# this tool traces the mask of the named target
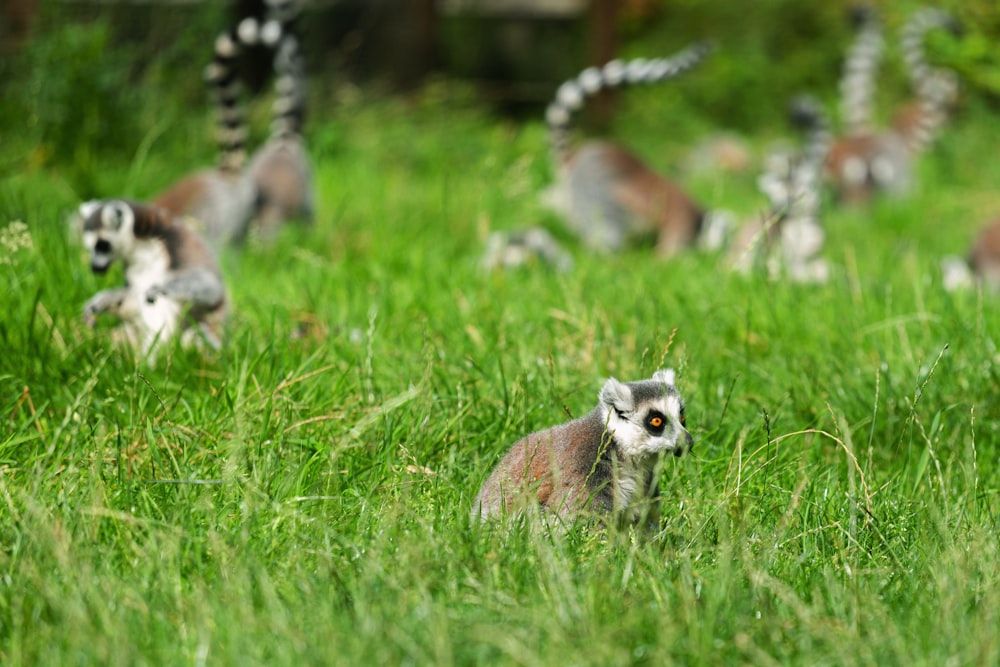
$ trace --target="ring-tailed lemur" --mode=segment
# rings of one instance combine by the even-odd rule
[[[870,135],[875,129],[874,116],[875,80],[884,48],[884,40],[881,22],[876,11],[868,7],[858,7],[851,12],[851,19],[857,30],[855,40],[848,51],[844,64],[840,85],[840,112],[843,133],[848,137]]]
[[[573,268],[573,260],[571,256],[547,230],[540,226],[510,231],[498,231],[490,234],[486,242],[486,248],[480,263],[481,267],[488,271],[500,268],[507,269],[534,263],[543,263],[551,266],[559,272],[564,272]]]
[[[313,198],[310,167],[300,134],[304,113],[304,86],[299,43],[294,28],[299,5],[289,0],[268,0],[268,19],[246,18],[222,33],[215,41],[213,59],[204,72],[217,108],[220,161],[216,168],[199,171],[185,178],[154,199],[153,203],[176,214],[193,217],[202,223],[206,238],[217,246],[232,242],[242,243],[251,227],[259,226],[270,232],[284,219],[292,217],[311,218]],[[247,126],[241,98],[242,90],[237,65],[246,48],[262,45],[273,52],[275,99],[270,139],[247,161]]]
[[[276,97],[273,103],[273,112],[270,138],[251,158],[247,171],[258,192],[258,207],[252,224],[264,238],[272,237],[283,222],[294,218],[310,223],[313,215],[314,199],[311,165],[301,132],[305,116],[305,81],[303,60],[296,26],[299,9],[298,3],[291,0],[268,0],[269,22],[265,27],[276,26],[280,29],[274,59]]]
[[[663,453],[670,452],[679,457],[692,448],[693,440],[686,427],[684,402],[674,384],[675,376],[673,370],[659,370],[648,380],[625,383],[609,378],[600,391],[598,405],[586,416],[527,436],[513,445],[484,483],[475,500],[472,512],[473,520],[494,519],[518,514],[531,505],[537,505],[567,521],[579,513],[605,514],[614,513],[633,523],[644,516],[658,523],[659,484],[656,477],[658,460]]]
[[[930,143],[946,119],[948,109],[957,95],[957,80],[953,72],[940,68],[932,68],[927,64],[924,43],[927,32],[938,28],[956,32],[958,26],[946,13],[936,9],[924,9],[916,12],[908,19],[901,32],[901,47],[915,99],[898,110],[890,127],[884,130],[849,134],[832,145],[827,163],[827,169],[840,199],[854,202],[866,200],[879,191],[895,194],[905,193],[911,186],[914,160]],[[877,29],[879,25],[875,19],[869,19],[862,30],[859,40]],[[869,49],[851,52],[861,60],[865,54],[872,58],[879,52]],[[858,94],[853,103],[870,106],[872,102]],[[873,63],[852,65],[857,70],[876,67]]]
[[[949,290],[970,286],[977,281],[994,292],[1000,292],[1000,219],[996,219],[983,228],[973,241],[965,258],[953,257],[946,257],[942,259],[943,282],[945,288]]]
[[[228,301],[216,257],[206,243],[179,218],[162,209],[132,201],[109,200],[85,202],[80,208],[83,242],[90,254],[91,269],[101,275],[118,259],[123,263],[126,285],[122,287],[102,290],[86,302],[83,312],[84,322],[92,327],[100,313],[110,313],[122,319],[122,327],[116,331],[116,338],[133,346],[142,354],[151,355],[157,345],[179,335],[185,345],[203,340],[214,348],[220,348]]]
[[[823,167],[832,140],[828,118],[819,102],[805,95],[793,101],[790,110],[791,122],[807,134],[802,154],[796,156],[780,153],[769,156],[765,171],[758,179],[759,188],[769,198],[770,210],[766,220],[755,219],[744,224],[731,249],[732,268],[746,272],[762,260],[771,277],[786,276],[796,281],[826,281],[829,269],[821,254],[826,237],[821,222],[822,180]]]
[[[916,154],[926,149],[937,137],[959,95],[959,82],[955,72],[946,68],[931,66],[927,60],[925,45],[926,33],[936,29],[945,30],[955,36],[961,35],[961,25],[947,12],[934,8],[924,8],[914,13],[901,30],[900,44],[908,78],[916,98],[898,110],[893,116],[893,129],[902,136],[910,152]]]
[[[239,51],[242,23],[219,36],[215,43],[213,63],[206,69],[206,80],[210,87],[210,94],[217,108],[217,139],[219,147],[219,160],[216,167],[200,170],[185,177],[152,199],[152,204],[179,216],[187,216],[197,221],[207,240],[217,247],[238,238],[253,215],[258,201],[257,190],[245,170],[247,159],[246,147],[247,135],[246,119],[240,102],[241,86],[233,64]]]
[[[588,247],[605,251],[618,251],[632,238],[655,234],[658,254],[668,256],[695,242],[705,223],[705,214],[701,207],[680,187],[652,170],[633,153],[621,146],[607,141],[589,141],[576,148],[571,147],[570,134],[572,115],[583,107],[587,98],[605,89],[635,84],[665,81],[691,69],[711,52],[710,45],[700,44],[685,50],[670,58],[608,62],[603,68],[591,67],[561,85],[546,112],[557,182],[545,197],[564,217]]]

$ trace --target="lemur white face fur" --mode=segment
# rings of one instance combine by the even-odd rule
[[[607,432],[614,437],[625,457],[642,457],[670,451],[678,458],[690,449],[694,441],[687,430],[684,403],[674,384],[675,376],[673,369],[657,370],[651,380],[623,383],[613,378],[608,379],[600,391],[599,398],[606,415]]]
[[[131,254],[135,245],[134,226],[134,214],[130,206],[120,201],[103,202],[99,201],[88,201],[81,205],[80,211],[83,221],[82,241],[91,256],[91,268],[94,273],[104,274],[116,260],[121,260]],[[99,211],[100,215],[94,216]]]

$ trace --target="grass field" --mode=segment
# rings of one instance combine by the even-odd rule
[[[972,102],[921,166],[921,188],[907,199],[851,209],[828,208],[830,283],[807,286],[729,275],[713,255],[692,253],[664,264],[642,248],[614,257],[590,256],[571,240],[535,195],[551,179],[542,125],[495,119],[448,86],[436,85],[405,101],[361,93],[316,105],[309,130],[321,203],[314,229],[288,228],[274,248],[255,245],[222,257],[235,307],[225,350],[214,356],[174,349],[151,368],[107,347],[107,326],[89,332],[78,316],[86,299],[121,276],[94,277],[63,223],[80,198],[99,195],[149,196],[183,172],[212,160],[211,149],[185,138],[207,130],[208,119],[164,118],[148,136],[148,150],[112,155],[93,176],[101,192],[77,192],[59,165],[36,168],[8,153],[0,183],[0,221],[7,244],[0,259],[0,661],[4,664],[662,665],[666,664],[993,665],[1000,663],[1000,442],[996,297],[973,290],[950,295],[942,289],[937,261],[945,253],[962,253],[976,228],[1000,212],[999,119]],[[578,528],[560,536],[480,527],[467,518],[477,488],[507,446],[526,433],[589,411],[604,378],[639,379],[664,366],[676,367],[696,444],[692,456],[669,461],[663,474],[664,518],[655,536]],[[539,267],[487,275],[477,268],[485,232],[542,223],[566,240],[577,266],[565,275]],[[657,119],[626,108],[615,132],[668,171],[686,145]],[[763,207],[750,174],[691,180],[702,200],[750,216]]]

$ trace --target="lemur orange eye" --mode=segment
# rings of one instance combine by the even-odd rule
[[[657,411],[652,411],[645,417],[644,424],[645,427],[648,432],[655,436],[662,434],[666,426],[666,416]]]
[[[680,418],[680,422],[681,426],[686,428],[686,417],[684,413],[681,413]]]

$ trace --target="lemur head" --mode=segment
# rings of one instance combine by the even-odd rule
[[[675,374],[672,369],[657,370],[650,380],[623,383],[610,377],[600,391],[599,397],[607,428],[624,455],[629,457],[653,455],[663,452],[671,452],[679,458],[693,446],[693,439],[687,430],[684,403],[674,384]]]
[[[135,235],[134,231],[135,215],[132,205],[120,200],[89,201],[80,205],[80,215],[83,219],[83,242],[91,256],[91,268],[94,273],[104,274],[116,259],[122,259],[128,255],[134,244]]]

